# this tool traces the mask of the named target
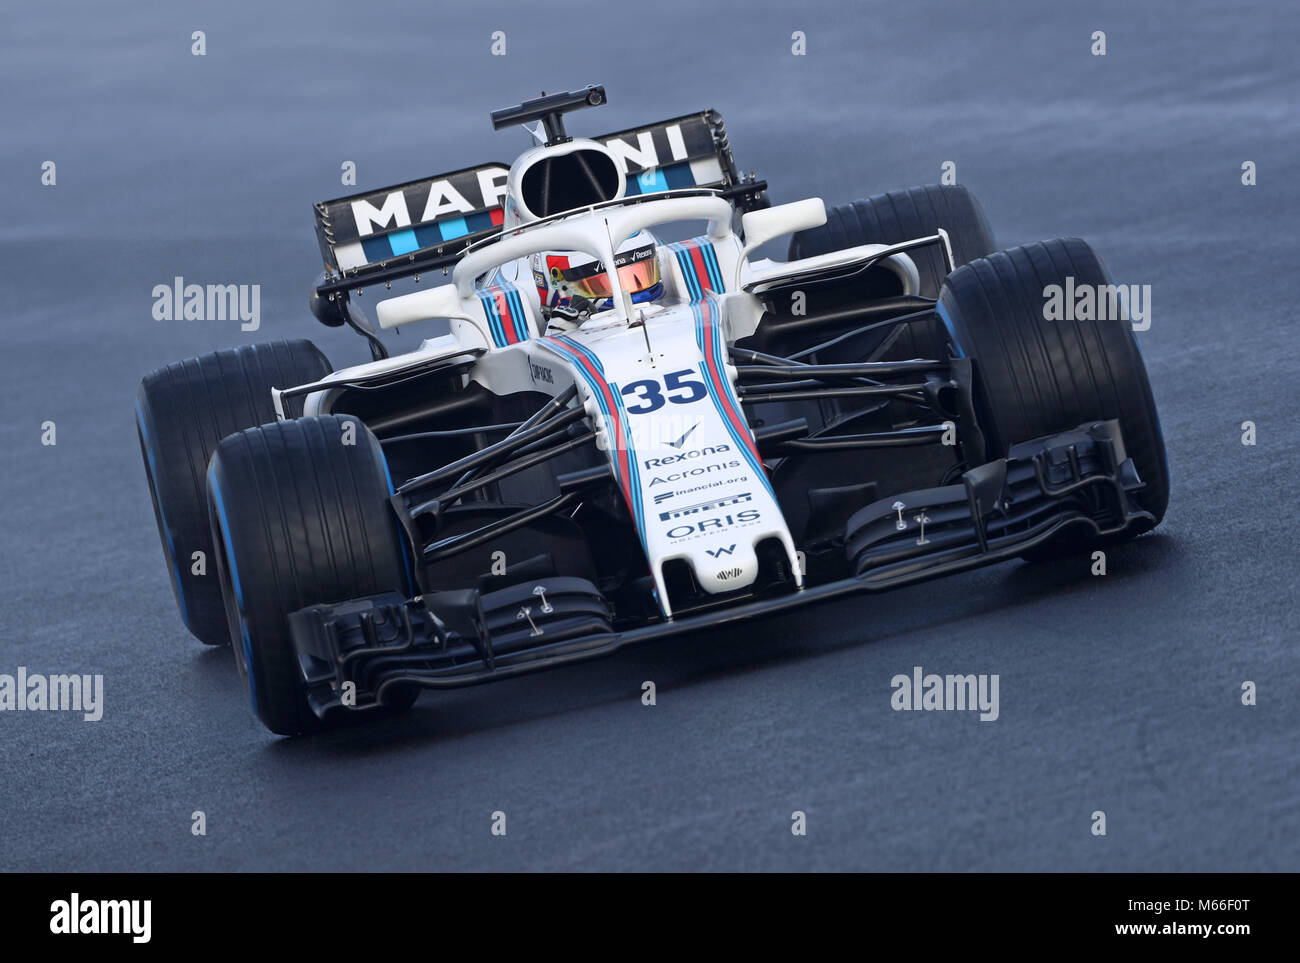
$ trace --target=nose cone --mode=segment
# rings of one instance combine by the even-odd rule
[[[756,578],[758,571],[758,560],[752,544],[744,542],[721,539],[696,551],[693,560],[697,581],[707,593],[716,594],[738,590],[750,585]]]

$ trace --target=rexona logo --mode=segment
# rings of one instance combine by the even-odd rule
[[[645,459],[645,468],[651,468],[662,467],[707,456],[731,451],[731,447],[726,444],[704,448],[656,458]]]
[[[719,581],[724,581],[737,578],[743,574],[743,570],[739,568],[733,568],[720,570],[714,574]]]
[[[747,509],[731,514],[703,519],[696,522],[674,526],[667,531],[667,537],[674,540],[680,540],[719,531],[732,527],[755,523],[761,519],[761,513],[755,509]]]
[[[82,900],[75,891],[68,900],[56,900],[51,905],[50,932],[57,935],[131,935],[134,943],[148,943],[151,938],[151,900]]]

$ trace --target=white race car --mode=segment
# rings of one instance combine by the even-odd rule
[[[926,187],[877,196],[828,211],[817,197],[771,207],[763,182],[738,174],[720,117],[710,110],[590,140],[566,135],[565,113],[605,102],[603,87],[586,87],[494,112],[495,127],[526,125],[537,142],[509,166],[489,164],[315,205],[324,268],[311,304],[322,323],[352,326],[370,342],[372,361],[338,370],[307,340],[245,346],[170,365],[144,378],[137,402],[141,446],[177,602],[189,631],[210,645],[231,641],[255,711],[274,733],[297,734],[334,718],[408,706],[421,689],[470,685],[607,654],[634,643],[922,580],[1013,557],[1046,557],[1149,531],[1163,517],[1169,476],[1151,389],[1122,302],[1065,321],[1045,318],[1044,294],[1053,284],[1116,290],[1090,247],[1072,238],[996,251],[980,207],[963,187]],[[392,357],[360,305],[370,293],[379,329],[424,328],[428,335],[413,352]],[[762,244],[791,234],[789,261],[754,256]]]

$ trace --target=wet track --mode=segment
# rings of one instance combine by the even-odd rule
[[[1297,241],[1300,65],[1290,47],[1300,23],[1294,4],[1090,3],[1077,13],[1038,3],[863,5],[663,2],[616,41],[580,40],[589,4],[363,5],[332,2],[307,5],[132,3],[128,12],[93,3],[29,5],[6,13],[0,40],[0,285],[5,295],[0,371],[0,671],[104,673],[104,720],[54,713],[0,713],[0,869],[730,869],[1131,870],[1300,869],[1297,465]],[[183,631],[168,587],[135,440],[131,400],[142,373],[173,359],[252,339],[313,336],[338,366],[366,357],[361,339],[319,327],[305,309],[318,262],[309,203],[340,194],[339,164],[355,160],[363,188],[514,155],[523,133],[492,133],[486,112],[538,92],[605,82],[612,104],[572,118],[572,133],[609,131],[711,105],[725,116],[739,163],[767,178],[776,202],[818,193],[832,203],[937,179],[945,160],[981,199],[1002,246],[1071,233],[1092,241],[1120,281],[1152,285],[1152,328],[1139,336],[1164,424],[1173,476],[1171,509],[1158,532],[1110,553],[1109,575],[1091,577],[1086,559],[1049,566],[1009,565],[707,636],[686,637],[569,670],[424,698],[404,719],[298,741],[272,738],[248,712],[229,650],[207,650]],[[972,713],[891,711],[890,679],[919,665],[930,671],[999,674],[1000,718],[983,724]],[[242,333],[235,322],[153,321],[151,289],[179,275],[194,283],[260,283],[262,330]],[[1107,56],[1089,55],[1092,31],[1107,31]],[[491,31],[506,31],[507,56],[490,56]],[[206,31],[207,56],[191,56],[191,31]],[[42,161],[57,162],[57,186],[40,185]],[[640,704],[642,680],[658,684],[657,706]],[[1240,705],[1244,680],[1258,684],[1258,706]],[[790,55],[792,31],[807,33],[807,56]],[[1243,161],[1257,164],[1258,187],[1240,184]],[[807,813],[807,836],[790,834],[792,811]],[[207,836],[190,834],[193,811],[207,813]],[[504,839],[488,831],[496,810],[508,814]],[[57,445],[41,446],[41,424],[57,423]],[[1106,812],[1107,836],[1090,833],[1093,811]],[[1258,445],[1240,443],[1245,420],[1257,424]]]

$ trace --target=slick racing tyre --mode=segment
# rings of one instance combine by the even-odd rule
[[[1145,367],[1126,311],[1089,311],[1110,316],[1080,320],[1049,320],[1044,317],[1048,287],[1073,278],[1073,290],[1109,291],[1112,281],[1101,261],[1086,242],[1072,238],[1035,243],[981,257],[954,271],[942,288],[937,313],[947,327],[956,353],[972,360],[976,413],[988,447],[987,458],[1004,457],[1013,444],[1077,427],[1088,421],[1118,419],[1126,448],[1144,485],[1133,494],[1136,504],[1160,522],[1169,499],[1169,474],[1161,428]],[[1084,547],[1088,541],[1067,530],[1062,539],[1026,557],[1041,558]]]
[[[329,415],[263,425],[226,437],[214,454],[208,476],[208,504],[231,641],[255,713],[273,733],[292,736],[318,727],[318,720],[308,705],[305,686],[290,638],[287,616],[300,608],[389,592],[412,596],[414,588],[409,552],[387,499],[392,490],[387,464],[378,441],[366,426],[354,417]],[[401,688],[387,704],[394,709],[410,706],[418,692]]]
[[[327,358],[308,340],[295,340],[242,346],[167,365],[144,377],[137,396],[137,429],[157,523],[174,595],[184,624],[201,641],[214,646],[228,642],[226,618],[217,577],[208,567],[213,554],[206,503],[206,476],[210,456],[225,435],[277,419],[270,391],[316,381],[332,371]],[[289,402],[300,409],[301,401]]]
[[[992,233],[979,202],[965,187],[932,185],[886,193],[828,209],[826,224],[796,233],[789,244],[789,258],[793,260],[865,244],[892,244],[936,234],[940,227],[948,233],[956,266],[996,250]],[[939,323],[928,319],[909,324],[889,357],[945,358],[946,334]],[[936,299],[948,271],[944,252],[939,246],[930,245],[907,252],[917,267],[920,279],[919,295]]]
[[[803,258],[865,244],[892,244],[935,234],[940,227],[948,233],[955,263],[961,265],[995,251],[993,235],[980,204],[965,187],[932,185],[886,193],[828,209],[825,225],[798,232],[792,237],[789,247],[789,259]],[[918,267],[921,282],[920,295],[935,299],[948,272],[946,260],[940,247],[928,246],[907,253]]]

